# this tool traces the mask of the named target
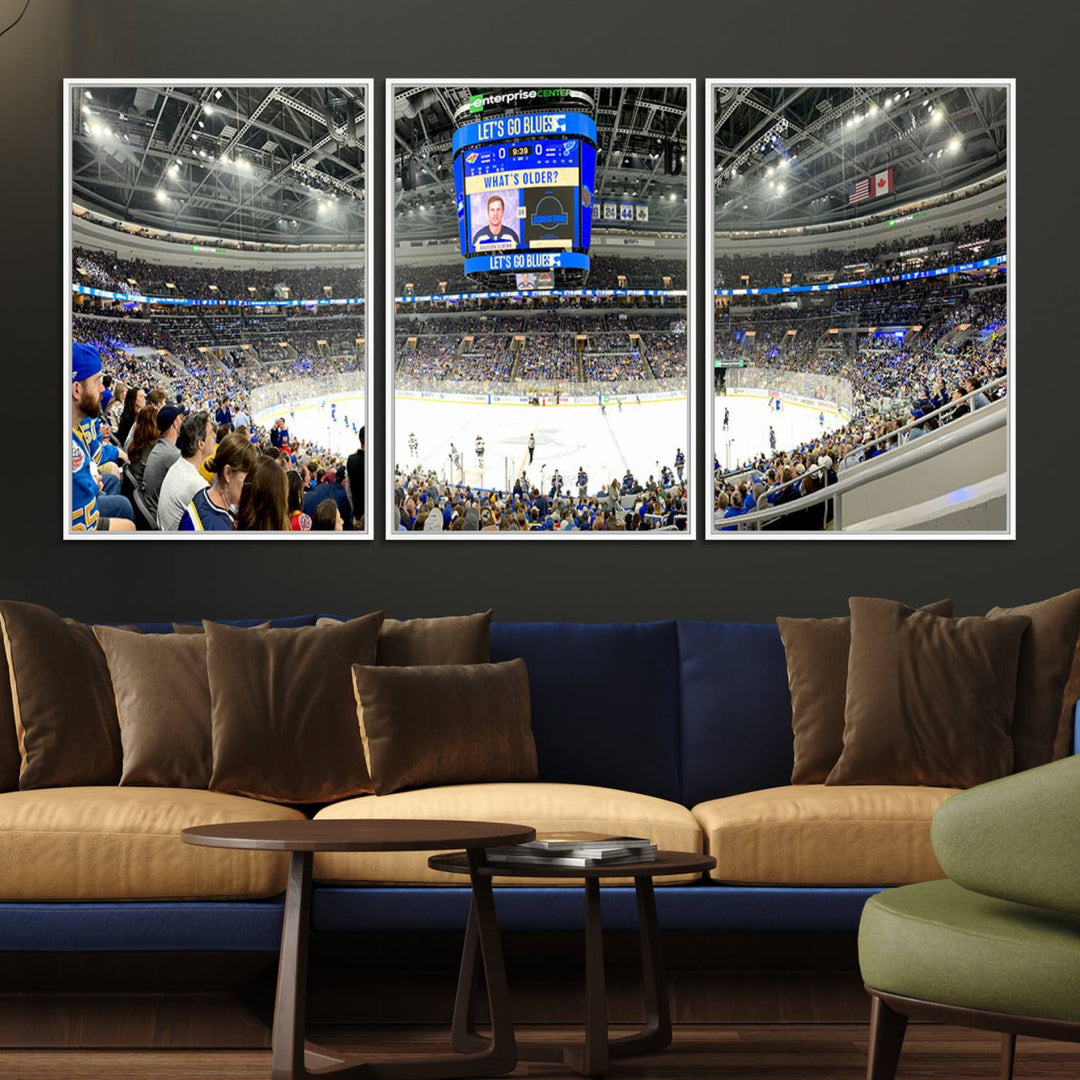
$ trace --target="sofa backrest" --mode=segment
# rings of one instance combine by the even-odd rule
[[[491,661],[500,662],[522,656],[528,665],[533,726],[541,780],[611,787],[679,801],[678,734],[679,683],[676,627],[673,621],[647,623],[601,624],[547,623],[493,623],[491,629]]]
[[[792,711],[784,650],[776,624],[724,623],[678,621],[677,629],[679,653],[681,801],[689,806],[718,797],[789,784],[793,765]]]

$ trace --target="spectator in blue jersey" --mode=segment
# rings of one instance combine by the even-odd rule
[[[73,531],[133,531],[135,527],[133,511],[128,500],[120,495],[100,496],[99,482],[94,473],[91,448],[81,425],[88,418],[96,420],[101,414],[102,370],[100,351],[92,346],[75,342],[72,353],[72,494],[71,527]]]
[[[207,462],[215,478],[212,486],[198,490],[180,518],[179,531],[232,531],[245,480],[254,466],[258,456],[257,452],[243,432],[231,432],[216,446],[213,458]]]
[[[481,248],[492,246],[519,246],[520,242],[518,235],[503,222],[505,207],[503,198],[498,195],[492,195],[487,199],[486,207],[488,224],[476,232],[473,238],[474,247]]]
[[[217,426],[226,425],[232,430],[233,420],[228,397],[225,397],[216,411],[215,416],[215,423]]]

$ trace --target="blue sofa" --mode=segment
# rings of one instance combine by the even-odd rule
[[[530,673],[534,729],[541,781],[615,789],[690,807],[749,793],[789,787],[792,764],[791,708],[783,647],[775,625],[664,621],[643,624],[493,623],[491,633],[492,661],[524,657]],[[281,927],[281,896],[259,900],[160,902],[0,902],[0,952],[45,951],[277,950]],[[657,898],[661,927],[667,931],[855,932],[865,900],[879,889],[905,880],[899,872],[896,880],[801,885],[703,880],[659,888]],[[316,876],[312,910],[312,928],[322,933],[460,931],[465,923],[469,899],[467,888],[439,885],[322,884]],[[496,889],[501,926],[508,931],[559,931],[581,927],[581,895],[573,888],[516,886]],[[605,926],[615,930],[637,926],[633,888],[613,886],[603,889]],[[274,625],[311,625],[316,615],[279,620]],[[144,633],[171,632],[171,624],[142,624]],[[929,810],[924,826],[929,849]]]

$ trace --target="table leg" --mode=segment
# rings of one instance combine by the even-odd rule
[[[586,1011],[585,1040],[583,1048],[571,1047],[564,1050],[564,1062],[582,1075],[601,1076],[606,1073],[609,1061],[605,974],[604,969],[603,938],[599,879],[589,877],[585,882]]]
[[[285,904],[273,1025],[271,1075],[273,1080],[301,1080],[306,1076],[305,1053],[306,994],[311,886],[312,852],[294,851],[291,856]]]
[[[642,961],[643,983],[647,1017],[646,1026],[639,1032],[613,1040],[608,1048],[612,1057],[619,1057],[662,1049],[671,1044],[671,1022],[666,980],[662,957],[654,889],[652,878],[644,876],[635,879]]]
[[[469,914],[455,999],[451,1033],[451,1046],[460,1053],[476,1053],[486,1048],[490,1041],[477,1033],[475,1022],[475,1007],[481,981],[481,972],[479,963],[480,941],[475,899],[470,902]]]
[[[271,1080],[309,1080],[332,1075],[338,1080],[465,1080],[472,1077],[495,1077],[514,1070],[517,1060],[501,944],[490,877],[475,873],[483,855],[471,853],[473,901],[466,947],[468,956],[470,933],[473,941],[469,986],[477,982],[476,953],[482,957],[493,1034],[490,1040],[475,1036],[478,1052],[383,1063],[363,1062],[353,1056],[335,1056],[305,1041],[308,932],[310,917],[312,853],[292,852],[286,896],[272,1039]]]

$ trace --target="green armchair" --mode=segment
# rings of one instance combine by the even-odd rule
[[[1017,1034],[1080,1042],[1080,755],[975,787],[946,801],[934,816],[931,833],[934,850],[947,878],[884,891],[866,902],[858,932],[861,975],[872,1000],[868,1080],[893,1080],[909,1017],[1003,1032],[1002,1079],[1011,1080]]]

